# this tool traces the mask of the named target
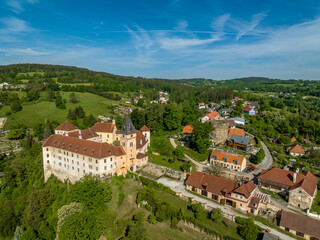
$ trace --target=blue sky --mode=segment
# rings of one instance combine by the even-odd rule
[[[28,62],[77,66],[122,75],[171,78],[188,78],[201,77],[215,79],[225,79],[250,76],[260,76],[285,79],[320,79],[320,1],[276,0],[225,0],[217,1],[201,0],[197,1],[191,0],[133,0],[123,1],[119,0],[91,1],[80,0],[76,1],[66,0],[0,0],[0,64],[24,63]]]

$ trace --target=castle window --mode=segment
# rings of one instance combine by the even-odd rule
[[[130,147],[134,146],[133,145],[133,142],[130,142]]]
[[[106,163],[106,159],[104,159],[104,163]]]
[[[98,160],[96,160],[96,163],[98,163]]]
[[[47,163],[49,163],[49,160],[47,160]]]
[[[79,173],[79,168],[77,170]]]
[[[49,157],[49,154],[47,154],[47,157]]]
[[[107,167],[105,165],[104,170],[107,170]]]
[[[58,159],[61,160],[61,156],[58,156]]]
[[[96,167],[96,171],[98,171],[98,167]]]
[[[72,152],[72,158],[74,156]]]
[[[58,150],[58,153],[61,153],[61,150]]]
[[[85,163],[83,163],[83,167],[85,167]]]
[[[113,159],[112,160],[112,156],[110,159],[111,163]],[[122,160],[122,157],[121,158]]]
[[[74,170],[74,167],[72,167],[72,170]]]
[[[113,168],[113,164],[111,164],[111,168]]]
[[[79,159],[79,155],[77,155],[77,159]]]
[[[85,173],[85,170],[83,170],[83,173]]]
[[[48,147],[47,149],[46,147],[46,151],[49,151]]]
[[[74,162],[74,160],[72,160],[72,165]]]
[[[63,164],[59,163],[59,167],[60,166]]]
[[[109,138],[109,135],[106,136]]]
[[[122,143],[123,147],[125,147],[125,143],[124,142]]]

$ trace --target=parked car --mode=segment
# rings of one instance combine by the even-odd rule
[[[250,166],[248,167],[254,170],[257,168],[254,166]]]

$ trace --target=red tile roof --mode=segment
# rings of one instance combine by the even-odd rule
[[[113,123],[99,122],[98,122],[93,125],[91,129],[95,132],[101,132],[108,133],[112,133],[115,126]]]
[[[140,129],[142,132],[146,131],[150,131],[150,129],[145,125]]]
[[[146,138],[145,137],[141,131],[137,130],[136,143],[136,148],[139,149],[143,147],[147,142]]]
[[[215,121],[228,122],[229,123],[229,127],[235,127],[236,125],[235,121],[233,120],[225,119],[227,120],[213,120]]]
[[[230,129],[228,135],[228,137],[231,137],[232,135],[236,135],[245,137],[245,133],[244,129],[240,129],[234,128],[235,129]]]
[[[67,121],[65,121],[65,122],[58,126],[55,130],[66,131],[70,131],[74,130],[79,129],[78,127],[71,123]]]
[[[222,195],[222,192],[226,193],[226,196],[230,196],[232,192],[237,192],[235,193],[241,194],[247,197],[248,197],[255,188],[253,190],[252,187],[255,186],[250,180],[248,183],[241,185],[238,182],[220,177],[200,172],[193,172],[188,178],[185,185],[189,185],[197,188],[202,189],[206,188],[207,191],[218,195]],[[245,185],[248,184],[250,185],[244,187],[243,185]]]
[[[138,158],[136,159],[142,159],[148,156],[149,155],[145,154],[139,152],[136,157]]]
[[[243,110],[245,112],[250,112],[251,109],[248,107],[244,107]]]
[[[74,131],[69,133],[68,136],[72,137],[79,138],[79,132],[81,132],[81,135],[82,139],[89,139],[94,137],[98,137],[99,135],[90,129],[83,129],[85,130]]]
[[[191,134],[193,132],[194,128],[192,125],[186,125],[183,129],[182,133],[183,132],[184,133]]]
[[[99,159],[106,157],[113,156],[118,156],[125,155],[124,149],[120,146],[114,146],[110,144],[106,143],[95,142],[93,141],[66,136],[58,134],[54,134],[49,137],[43,142],[42,147],[53,147],[71,152],[80,154]]]
[[[295,189],[299,187],[303,188],[310,196],[313,196],[316,190],[318,181],[317,177],[316,177],[310,172],[309,171],[302,174],[301,173],[297,173],[296,177],[296,181],[294,184],[293,180],[294,172],[282,169],[276,168],[271,168],[273,169],[266,170],[262,170],[260,176],[258,176],[259,181],[260,180],[269,182],[271,184],[277,185],[288,188],[290,190],[288,191]]]
[[[317,238],[320,238],[320,221],[309,217],[282,210],[281,215],[280,226],[283,227],[287,228],[313,236]]]
[[[214,111],[210,113],[207,113],[206,116],[208,116],[210,120],[214,120],[218,115],[219,117],[219,113],[215,111]]]
[[[237,159],[238,159],[238,163],[237,164],[241,165],[242,161],[243,161],[244,157],[236,155],[229,154],[221,152],[216,151],[212,151],[210,158],[212,158],[213,159],[216,154],[217,158],[216,160],[224,161],[225,156],[227,158],[227,162],[232,163],[234,163],[234,160]]]
[[[239,187],[233,190],[234,193],[242,194],[243,195],[247,198],[249,198],[252,192],[256,189],[256,186],[251,180],[246,183],[241,184]]]
[[[299,143],[296,143],[292,145],[287,148],[287,151],[290,153],[294,153],[305,154],[305,151]]]

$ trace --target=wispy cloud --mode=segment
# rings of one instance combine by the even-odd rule
[[[16,13],[17,14],[19,14],[25,10],[24,5],[25,3],[32,4],[32,5],[38,2],[38,0],[24,0],[26,1],[20,0],[6,0],[6,3],[10,10]]]
[[[0,31],[8,33],[27,32],[34,31],[35,29],[29,26],[29,25],[26,21],[13,17],[5,17],[0,19],[0,24],[1,22],[2,27],[0,30]]]
[[[255,29],[264,18],[268,16],[267,15],[266,13],[259,13],[254,15],[253,15],[250,23],[248,24],[242,24],[241,28],[238,29],[239,32],[237,36],[236,35],[236,40],[238,40],[243,36],[249,33],[250,33],[255,30]]]
[[[46,55],[50,53],[48,52],[47,52],[35,50],[31,48],[19,49],[21,48],[10,48],[6,49],[0,48],[0,52],[2,52],[6,54],[7,56],[11,55],[22,56],[35,56]]]

